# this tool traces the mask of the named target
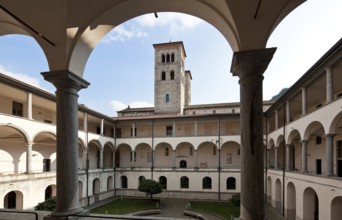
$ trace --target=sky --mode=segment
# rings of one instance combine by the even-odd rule
[[[218,30],[201,19],[184,14],[176,13],[158,13],[158,19],[152,14],[148,14],[137,17],[123,23],[108,33],[96,47],[88,59],[83,77],[90,83],[89,88],[79,91],[79,102],[94,110],[110,116],[116,116],[116,112],[125,108],[129,105],[133,107],[148,107],[154,105],[154,51],[153,44],[174,41],[183,41],[187,56],[185,63],[185,69],[190,70],[192,75],[192,104],[201,104],[235,102],[239,102],[239,90],[238,77],[233,77],[230,71],[232,57],[233,53],[227,41]],[[269,100],[283,88],[291,86],[328,50],[342,37],[342,0],[309,0],[297,8],[279,24],[267,42],[267,47],[278,47],[268,68],[264,74],[263,95],[264,100]],[[46,58],[36,42],[30,37],[18,35],[8,35],[0,37],[0,72],[50,92],[55,93],[53,85],[45,81],[40,73],[49,71]]]

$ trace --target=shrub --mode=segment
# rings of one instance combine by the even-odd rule
[[[53,198],[50,198],[44,201],[45,202],[38,203],[38,205],[34,207],[35,210],[48,211],[53,211],[56,207],[56,197],[51,197]]]
[[[235,206],[240,206],[240,194],[234,194],[231,199],[231,203]]]

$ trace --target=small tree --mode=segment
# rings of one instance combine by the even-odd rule
[[[53,198],[50,198],[44,201],[45,202],[38,203],[38,205],[34,207],[35,210],[48,211],[53,211],[56,207],[56,197],[51,197]]]
[[[151,195],[150,196],[151,201],[153,197],[153,194],[157,194],[162,192],[162,185],[160,183],[150,179],[146,179],[141,182],[138,188],[139,191],[142,192],[146,193],[146,197],[147,196]]]

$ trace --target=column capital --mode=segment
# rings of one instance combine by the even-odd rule
[[[325,137],[328,138],[333,138],[337,135],[335,134],[325,134]]]
[[[55,70],[57,71],[44,72],[40,73],[43,75],[44,79],[52,83],[57,89],[58,90],[68,90],[72,89],[77,90],[74,92],[78,92],[81,89],[86,88],[88,87],[90,83],[85,80],[81,77],[68,70]]]
[[[306,142],[307,144],[308,140],[301,140],[300,142],[305,144]]]
[[[232,61],[231,70],[230,70],[233,74],[233,76],[238,76],[240,79],[245,77],[249,75],[250,74],[258,74],[263,75],[273,57],[274,52],[275,54],[276,48],[265,48],[267,49],[262,49],[250,50],[234,52]]]

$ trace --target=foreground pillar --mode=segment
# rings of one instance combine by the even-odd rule
[[[42,73],[44,79],[52,83],[56,87],[57,131],[57,193],[57,201],[56,210],[50,214],[53,219],[64,219],[63,216],[80,213],[84,210],[79,205],[78,178],[78,91],[83,88],[85,88],[90,84],[83,79],[67,70],[63,70],[59,71],[55,71]]]
[[[263,158],[264,154],[263,137],[263,103],[262,88],[263,74],[272,58],[276,48],[265,49],[234,52],[231,70],[232,74],[239,77],[240,91],[240,115],[241,137],[241,147],[242,151],[241,158],[241,211],[240,219],[245,220],[261,220],[265,218],[264,201],[264,162]]]

